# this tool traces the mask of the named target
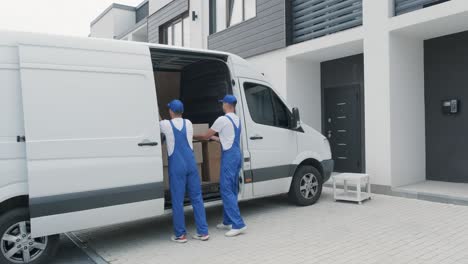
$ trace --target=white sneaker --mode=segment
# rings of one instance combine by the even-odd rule
[[[226,230],[230,230],[232,229],[232,225],[225,225],[222,223],[218,224],[216,227],[217,229]]]
[[[204,235],[196,234],[192,236],[193,239],[198,240],[205,241],[209,240],[210,236],[208,234]]]
[[[224,236],[229,237],[233,237],[238,235],[242,233],[246,230],[247,230],[247,226],[244,227],[240,229],[232,229],[224,234],[226,235]]]

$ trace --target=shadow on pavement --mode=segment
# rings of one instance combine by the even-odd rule
[[[94,264],[94,262],[80,249],[67,237],[61,234],[61,239],[59,247],[56,258],[49,264]]]

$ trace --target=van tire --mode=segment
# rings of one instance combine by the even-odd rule
[[[317,202],[321,195],[323,184],[323,178],[319,171],[315,167],[308,165],[301,165],[296,171],[293,177],[292,181],[288,195],[290,201],[297,205],[302,206],[306,206],[311,205]]]
[[[26,208],[18,208],[10,211],[0,216],[0,264],[15,264],[18,262],[13,262],[13,260],[8,259],[4,252],[13,247],[12,246],[12,242],[8,242],[3,239],[5,234],[10,232],[11,229],[16,235],[17,229],[13,228],[16,225],[23,222],[30,223],[29,210]],[[33,249],[29,252],[33,253],[33,260],[27,263],[32,264],[47,264],[51,263],[52,259],[55,255],[59,244],[59,235],[50,236],[41,238],[37,238],[38,240],[43,239],[46,245],[44,250],[43,250],[34,258],[35,253],[39,249]]]

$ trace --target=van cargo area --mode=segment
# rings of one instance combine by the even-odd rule
[[[218,100],[228,93],[232,93],[231,79],[229,69],[227,65],[227,56],[221,55],[206,54],[183,51],[174,51],[151,49],[151,53],[154,71],[156,91],[158,100],[159,112],[163,119],[169,119],[167,104],[174,99],[179,99],[183,101],[185,110],[184,117],[192,121],[194,128],[194,134],[202,133],[208,129],[220,115],[223,115],[222,107]],[[204,201],[220,200],[219,184],[221,149],[220,143],[215,142],[193,142],[194,152],[200,175]],[[171,208],[169,185],[167,152],[166,145],[162,144],[163,156],[165,191],[165,208]],[[191,204],[186,196],[185,205]]]

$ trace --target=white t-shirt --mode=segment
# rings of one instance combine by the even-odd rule
[[[173,131],[169,120],[163,120],[161,121],[160,122],[160,127],[161,133],[165,134],[168,155],[171,156],[174,150],[175,140]],[[176,119],[172,119],[172,121],[176,129],[181,130],[182,130],[183,126],[183,122],[185,119],[186,123],[187,140],[193,151],[193,127],[191,121],[186,119],[178,118],[174,118]]]
[[[214,123],[211,128],[213,130],[219,133],[219,137],[223,148],[223,150],[229,150],[232,146],[234,142],[235,138],[235,131],[231,121],[225,116],[220,116]],[[236,114],[232,113],[230,113],[226,114],[231,118],[237,127],[238,129],[239,125],[239,118]]]

